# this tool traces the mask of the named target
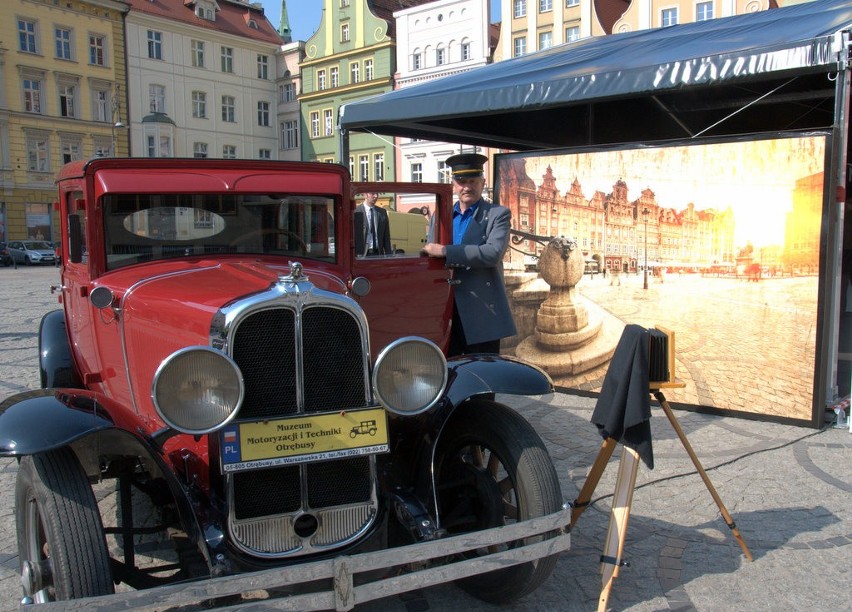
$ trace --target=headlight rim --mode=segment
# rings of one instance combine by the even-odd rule
[[[405,336],[395,340],[382,349],[376,359],[371,377],[372,389],[375,399],[387,410],[399,416],[415,416],[431,410],[444,396],[449,378],[449,374],[446,357],[438,346],[430,340],[417,336]],[[405,411],[391,405],[382,394],[379,387],[378,380],[383,364],[390,354],[401,345],[406,343],[415,343],[422,344],[432,349],[433,353],[439,357],[441,364],[442,378],[431,401],[414,411]]]
[[[151,399],[157,415],[171,428],[184,434],[197,436],[216,432],[235,418],[245,398],[245,382],[241,370],[232,357],[222,351],[209,346],[201,345],[182,347],[168,355],[159,365],[154,375],[151,387]],[[176,359],[190,352],[205,352],[210,353],[220,358],[231,367],[236,376],[239,392],[235,405],[226,418],[213,427],[201,428],[189,428],[177,425],[174,421],[161,407],[157,397],[157,387],[160,380],[167,367]]]

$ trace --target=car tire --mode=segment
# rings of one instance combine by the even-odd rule
[[[509,407],[490,400],[474,399],[459,407],[439,440],[436,490],[441,527],[453,535],[499,526],[556,512],[562,508],[563,502],[558,478],[544,443],[529,423]],[[551,573],[558,557],[553,556],[460,580],[457,584],[477,598],[494,604],[504,604],[534,591]]]
[[[103,527],[95,498],[87,477],[76,456],[68,447],[21,458],[16,484],[15,509],[19,558],[25,575],[42,575],[44,580],[34,580],[34,593],[28,593],[35,603],[66,600],[112,594],[114,589]]]

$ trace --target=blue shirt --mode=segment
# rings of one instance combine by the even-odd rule
[[[477,201],[475,204],[469,207],[462,213],[459,202],[456,202],[453,213],[453,244],[457,245],[462,243],[462,239],[478,207],[480,201]]]

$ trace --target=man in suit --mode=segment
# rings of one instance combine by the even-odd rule
[[[430,242],[424,246],[423,253],[431,257],[444,258],[446,267],[453,270],[454,312],[448,356],[476,353],[499,353],[501,338],[514,335],[516,331],[504,285],[502,260],[508,246],[511,215],[509,209],[481,198],[485,183],[483,167],[488,158],[479,154],[458,154],[445,160],[452,171],[453,190],[457,198],[453,212],[453,240],[451,246]]]
[[[364,198],[362,204],[358,205],[355,211],[356,219],[362,219],[360,240],[356,240],[357,255],[364,255],[371,256],[392,254],[388,215],[385,209],[376,205],[378,193],[363,193]]]

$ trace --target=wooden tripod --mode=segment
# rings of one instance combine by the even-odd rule
[[[635,450],[624,447],[619,466],[608,531],[601,560],[602,589],[598,604],[598,612],[605,612],[612,586],[621,566],[627,527],[639,463],[639,457]],[[666,382],[668,383],[651,383],[650,387],[653,395],[657,399],[720,511],[724,519],[748,560],[752,561],[752,555],[693,449],[662,392],[661,387],[682,387],[680,383]],[[588,505],[598,483],[617,444],[614,438],[606,438],[603,442],[600,451],[578,496],[573,505],[571,520],[572,529]]]

